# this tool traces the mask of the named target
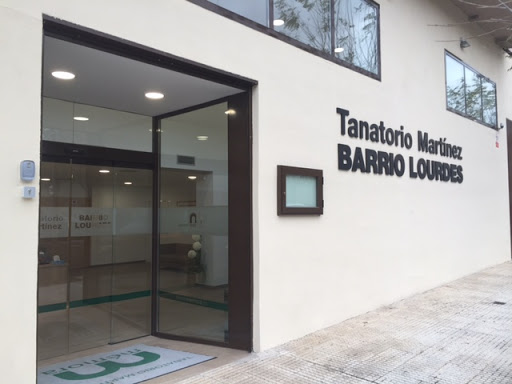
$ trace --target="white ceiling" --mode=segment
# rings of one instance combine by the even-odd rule
[[[49,37],[44,37],[43,96],[73,102],[107,108],[149,116],[154,116],[178,110],[224,97],[239,93],[240,89],[227,86],[108,53]],[[76,77],[72,80],[59,80],[50,75],[54,70],[62,70],[74,73]],[[166,96],[160,100],[149,100],[143,95],[149,91],[158,91]]]

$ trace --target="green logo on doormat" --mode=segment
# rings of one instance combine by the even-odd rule
[[[142,351],[136,349],[136,350],[113,355],[89,361],[85,361],[81,363],[73,364],[65,368],[60,368],[60,372],[56,370],[41,372],[46,375],[51,375],[60,379],[73,381],[93,379],[114,373],[118,371],[122,368],[128,368],[148,364],[160,359],[160,355],[152,352]],[[71,371],[92,365],[95,365],[103,368],[103,370],[99,372],[91,374],[81,374]],[[124,355],[124,356],[128,355],[140,357],[142,360],[132,363],[122,363],[113,360],[117,360]]]
[[[137,344],[129,347],[63,362],[49,366],[39,368],[37,378],[38,384],[135,384],[213,359],[214,357],[141,344]]]

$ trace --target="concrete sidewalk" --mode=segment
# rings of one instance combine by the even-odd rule
[[[365,314],[268,351],[256,354],[180,382],[184,384],[249,383],[288,383],[403,384],[448,384],[512,383],[512,263],[508,262],[410,298]]]

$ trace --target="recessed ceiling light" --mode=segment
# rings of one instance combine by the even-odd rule
[[[284,20],[280,19],[277,19],[273,21],[273,25],[276,26],[281,26],[285,24]]]
[[[132,185],[132,182],[128,181],[124,182],[125,185]]]
[[[146,94],[145,92],[145,97],[154,100],[156,100],[164,98],[164,94],[163,94],[159,92],[147,92]]]
[[[201,141],[205,141],[208,140],[208,136],[204,136],[205,135],[201,136],[197,136],[197,140]]]
[[[340,53],[344,51],[344,48],[342,47],[336,47],[334,50],[335,53]]]
[[[75,78],[75,74],[65,71],[53,71],[52,74],[53,77],[64,80],[70,80]]]
[[[229,109],[224,112],[224,113],[228,115],[235,115],[236,113],[237,112],[233,109]]]
[[[197,176],[188,176],[188,179],[193,180],[197,179]]]
[[[73,119],[77,121],[88,121],[89,119],[89,118],[81,116],[75,116]]]
[[[105,169],[101,169],[100,171],[99,169],[99,173],[104,173],[105,174],[110,173],[110,170]]]
[[[44,181],[49,181],[52,179],[48,178],[42,178],[39,180]]]

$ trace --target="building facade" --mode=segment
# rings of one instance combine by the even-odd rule
[[[316,1],[255,1],[245,8],[236,2],[196,0],[83,2],[2,0],[0,7],[0,45],[2,49],[2,159],[6,181],[0,193],[2,208],[2,337],[6,346],[0,354],[5,376],[20,383],[35,383],[37,360],[151,334],[260,352],[365,312],[510,259],[510,226],[506,128],[512,119],[512,64],[499,41],[473,21],[480,17],[457,1],[356,0]]]

